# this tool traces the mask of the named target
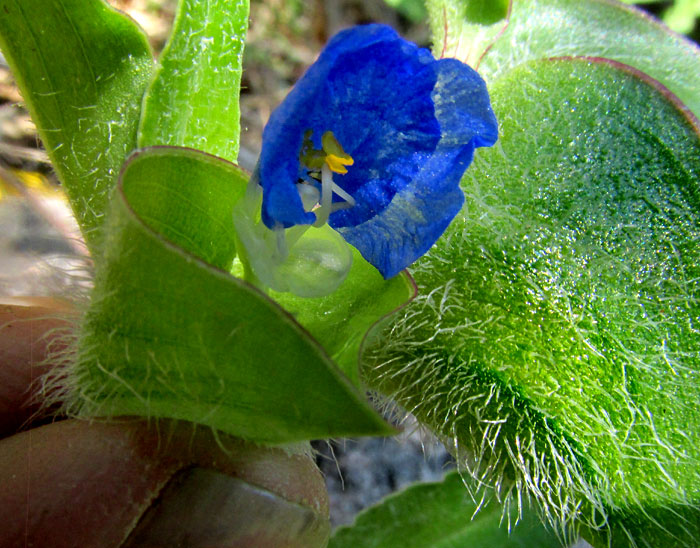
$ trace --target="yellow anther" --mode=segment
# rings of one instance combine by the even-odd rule
[[[353,158],[344,151],[341,144],[337,140],[331,131],[325,132],[322,137],[322,150],[315,149],[311,138],[313,133],[310,129],[305,133],[301,152],[299,158],[301,163],[310,170],[319,172],[325,163],[332,172],[343,174],[348,172],[345,166],[349,166],[354,164]]]
[[[343,150],[342,146],[337,140],[331,131],[326,131],[322,137],[322,146],[325,153],[325,161],[331,171],[341,174],[347,173],[346,166],[354,165],[354,159]]]
[[[325,157],[325,161],[331,171],[336,172],[334,173],[344,174],[348,172],[346,165],[352,165],[354,162],[352,158],[344,158],[333,155],[329,155]]]

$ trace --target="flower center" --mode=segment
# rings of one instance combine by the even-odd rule
[[[333,181],[333,173],[344,174],[348,172],[346,166],[354,165],[354,159],[343,150],[342,146],[331,131],[326,131],[322,137],[322,150],[315,149],[312,140],[312,130],[306,130],[299,159],[301,164],[307,168],[309,177],[301,180],[296,185],[306,211],[313,211],[316,215],[314,226],[321,226],[327,222],[330,214],[337,210],[349,208],[355,205],[355,199]],[[334,194],[340,197],[343,201],[333,201]]]

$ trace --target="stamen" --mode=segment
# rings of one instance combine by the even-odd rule
[[[326,163],[333,172],[341,174],[346,174],[348,171],[345,165],[352,165],[354,162],[351,157],[350,161],[336,156],[329,153],[325,158]]]
[[[285,260],[291,249],[304,234],[312,225],[297,225],[286,229],[282,228],[281,226],[273,229],[276,239],[277,253],[280,260]]]
[[[343,150],[342,146],[331,131],[326,131],[321,138],[322,144],[322,150],[314,149],[312,139],[312,131],[308,130],[304,135],[303,145],[300,154],[300,161],[307,171],[306,177],[317,179],[320,173],[321,190],[319,194],[317,184],[309,180],[308,184],[301,182],[296,185],[306,212],[312,211],[317,215],[313,226],[319,227],[327,223],[330,215],[336,211],[354,206],[356,202],[352,196],[333,181],[333,173],[345,174],[349,171],[345,168],[354,164],[354,159]],[[332,202],[334,193],[338,195],[344,202]]]
[[[351,208],[354,205],[347,202],[334,202],[331,207],[331,213],[333,213],[337,211]]]
[[[308,168],[315,170],[320,170],[325,161],[326,153],[322,150],[314,149],[312,139],[311,141],[312,134],[312,130],[307,130],[304,135],[302,147],[300,154],[300,162]]]
[[[352,157],[345,152],[343,148],[334,135],[332,131],[326,131],[322,137],[322,146],[325,153],[330,156],[334,156],[348,165],[352,165],[353,161]]]
[[[349,204],[348,208],[355,205],[355,201],[353,197],[345,191],[339,186],[333,182],[332,188],[333,192],[337,194]]]
[[[316,221],[313,226],[319,227],[326,223],[331,212],[333,189],[333,182],[331,170],[327,164],[324,164],[321,172],[322,180],[320,208],[316,212]]]
[[[331,131],[326,131],[322,137],[322,145],[326,163],[332,171],[341,174],[346,174],[348,169],[344,166],[354,165],[354,159],[348,154],[344,150]]]

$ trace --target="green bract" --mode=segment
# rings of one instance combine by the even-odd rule
[[[85,416],[131,415],[185,419],[245,438],[271,443],[282,443],[336,435],[387,434],[392,430],[367,406],[361,395],[335,367],[324,352],[290,316],[258,290],[228,274],[234,255],[230,218],[233,205],[245,190],[246,176],[230,164],[200,152],[177,148],[153,148],[132,158],[124,170],[108,216],[104,256],[97,269],[91,306],[84,320],[76,364],[70,369],[68,383],[75,386],[68,403],[70,411]],[[211,246],[213,241],[229,244]],[[207,227],[207,237],[199,237]]]
[[[528,60],[569,55],[603,57],[633,66],[657,80],[672,91],[697,115],[700,111],[700,51],[696,45],[673,33],[647,15],[612,0],[513,0],[509,20],[491,24],[490,28],[495,28],[503,34],[487,33],[477,21],[462,18],[472,13],[458,0],[433,0],[428,3],[431,11],[431,27],[434,34],[436,54],[442,51],[448,56],[457,54],[467,49],[481,52],[478,70],[488,83]],[[469,0],[466,4],[488,4],[491,0]]]
[[[564,58],[516,63],[491,76],[492,102],[501,127],[500,146],[480,156],[462,184],[467,200],[463,215],[413,271],[421,294],[391,331],[392,344],[375,355],[373,365],[365,370],[379,391],[390,393],[450,442],[465,466],[476,477],[507,498],[521,491],[536,499],[555,526],[591,527],[604,545],[610,531],[614,545],[694,545],[700,521],[699,430],[697,357],[700,353],[697,298],[700,269],[700,141],[696,119],[664,87],[632,68],[597,58]],[[509,31],[526,22],[511,20]],[[692,91],[671,80],[679,90]],[[616,6],[608,16],[615,21]],[[654,45],[662,52],[667,44]]]
[[[322,317],[329,314],[355,329],[325,333],[316,318],[297,311],[299,318],[323,338],[329,352],[338,358],[356,385],[352,385],[308,332],[285,310],[249,284],[231,275],[236,254],[233,208],[243,197],[249,175],[223,160],[236,158],[240,128],[238,108],[242,53],[248,14],[248,2],[181,2],[173,34],[150,83],[153,61],[144,36],[132,21],[97,0],[82,2],[38,0],[29,3],[6,2],[0,18],[3,51],[10,61],[92,250],[97,273],[90,304],[78,334],[78,347],[58,386],[69,411],[84,417],[130,415],[186,419],[252,440],[280,443],[330,436],[392,433],[392,429],[368,406],[358,388],[357,357],[365,330],[410,297],[414,288],[400,277],[388,283],[369,274],[361,258],[339,291],[345,298],[314,301],[313,307]],[[116,188],[118,171],[138,141],[140,145],[195,147],[199,150],[172,147],[144,149],[127,163]],[[360,302],[373,302],[360,316],[354,313]],[[290,299],[290,311],[300,308]]]

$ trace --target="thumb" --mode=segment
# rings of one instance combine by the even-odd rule
[[[328,501],[323,479],[313,461],[305,455],[290,455],[279,449],[263,448],[186,423],[126,419],[116,423],[64,420],[0,439],[0,513],[4,521],[0,533],[0,546],[68,547],[205,546],[307,547],[324,546],[329,536]],[[50,318],[56,307],[25,302],[0,305],[0,389],[0,422],[10,434],[31,411],[24,406],[40,359],[46,356],[46,345],[59,321]]]
[[[288,455],[279,449],[262,448],[223,436],[216,440],[210,431],[189,424],[166,422],[148,424],[143,421],[111,424],[66,420],[20,433],[0,441],[0,513],[3,517],[3,526],[0,530],[0,546],[49,546],[57,548],[75,546],[86,548],[179,546],[198,547],[313,547],[326,545],[330,530],[326,492],[322,477],[310,458],[303,455]]]

